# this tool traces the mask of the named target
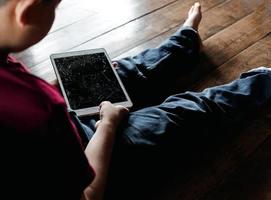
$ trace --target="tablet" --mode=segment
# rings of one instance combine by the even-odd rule
[[[116,105],[121,105],[128,108],[132,106],[132,103],[122,82],[113,66],[105,49],[94,49],[62,53],[49,55],[54,69],[62,92],[68,107],[70,109],[76,112],[78,116],[95,115],[99,113],[99,106],[102,101],[109,101]]]

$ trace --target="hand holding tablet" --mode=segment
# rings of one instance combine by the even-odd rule
[[[69,52],[50,55],[50,58],[58,80],[62,92],[69,109],[70,109],[76,112],[78,116],[94,115],[99,113],[99,106],[102,101],[109,101],[115,105],[121,105],[128,108],[132,106],[132,103],[123,85],[106,52],[105,49],[92,49],[83,51]]]

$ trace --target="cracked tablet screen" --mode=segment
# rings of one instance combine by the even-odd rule
[[[97,53],[95,54],[83,55],[71,56],[63,58],[59,58],[55,59],[55,63],[62,81],[63,86],[71,108],[74,110],[97,106],[103,101],[109,101],[112,103],[122,102],[127,100],[123,91],[104,53]]]

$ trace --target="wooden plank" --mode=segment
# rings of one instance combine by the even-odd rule
[[[270,18],[270,13],[268,8],[266,2],[259,4],[259,1],[252,2],[248,8],[242,9],[238,12],[235,12],[234,8],[239,7],[243,8],[247,1],[243,0],[237,1],[230,1],[223,3],[207,12],[205,19],[207,20],[214,21],[205,27],[204,20],[200,30],[203,39],[212,36],[204,42],[206,56],[198,71],[197,77],[192,76],[191,81],[197,79],[210,70],[217,67],[249,46],[263,37],[268,32],[271,25],[270,20],[265,20]],[[116,39],[119,34],[126,31],[116,30],[116,34],[113,34],[114,42],[110,42],[110,37],[101,37],[96,40],[94,40],[87,44],[79,47],[78,50],[81,49],[88,48],[88,46],[97,47],[103,42],[105,48],[109,49],[109,53],[113,57],[118,54],[118,48],[121,52],[126,48],[130,48],[134,43],[134,38],[131,39],[131,43],[129,43],[129,39],[125,38],[125,42],[123,41],[123,37],[119,36],[119,41]],[[214,30],[218,31],[228,26],[229,24],[233,24],[226,30],[222,31],[215,35],[214,35]],[[154,40],[158,41],[163,38],[161,36],[150,41],[153,42]],[[218,16],[220,13],[220,18],[212,18],[213,16]],[[182,81],[176,84],[182,86]],[[172,32],[166,32],[167,35]],[[254,8],[255,12],[251,12]],[[182,87],[178,89],[180,90],[184,88]],[[228,9],[228,12],[223,11]],[[230,11],[234,9],[234,12]],[[112,37],[112,33],[109,34]],[[144,40],[143,36],[141,40]],[[140,48],[142,51],[142,45]]]
[[[203,13],[203,16],[199,31],[200,34],[203,41],[222,30],[231,25],[235,23],[239,20],[250,14],[254,11],[259,7],[266,3],[262,1],[250,1],[249,3],[245,0],[236,0],[234,1],[227,1],[216,6],[206,12]],[[137,46],[130,50],[120,55],[118,55],[117,59],[131,55],[134,55],[138,53],[147,48],[152,48],[158,45],[166,38],[167,38],[177,30],[182,24],[178,24],[178,25],[174,27],[168,31],[161,33],[156,37],[142,44]],[[205,44],[205,46],[207,45],[209,44]]]
[[[178,0],[142,0],[138,2],[134,0],[130,0],[126,2],[123,0],[116,1],[109,3],[115,5],[114,8],[117,6],[123,10],[121,10],[114,14],[108,10],[111,7],[104,6],[104,8],[107,8],[106,12],[101,12],[96,15],[87,17],[71,25],[47,35],[41,42],[26,50],[20,53],[16,54],[16,57],[23,61],[23,62],[30,67],[47,59],[48,59],[49,54],[53,53],[66,51],[83,43],[90,40],[98,37],[119,27],[156,10],[167,5],[170,5]],[[131,2],[130,6],[127,2]],[[134,3],[137,6],[133,6]]]
[[[181,171],[171,183],[167,183],[165,194],[159,194],[159,199],[172,199],[193,200],[204,199],[205,195],[209,194],[225,177],[232,173],[232,172],[240,163],[246,159],[271,135],[270,127],[271,114],[271,109],[266,109],[265,114],[259,113],[260,117],[256,117],[253,123],[248,124],[247,127],[237,134],[235,138],[224,145],[216,149],[207,161],[207,162],[197,166],[191,166],[192,169],[184,174]],[[271,66],[270,45],[271,47],[271,34],[268,34],[265,38],[248,48],[238,55],[223,65],[209,76],[206,78],[206,82],[202,83],[198,90],[211,86],[228,82],[236,78],[241,71],[246,71],[259,65],[267,65]]]
[[[136,44],[146,40],[147,37],[152,37],[165,29],[170,28],[171,24],[183,21],[187,14],[187,12],[194,1],[192,0],[188,0],[184,2],[180,1],[168,4],[168,6],[164,7],[141,18],[125,25],[122,25],[130,21],[124,20],[124,18],[134,20],[139,14],[134,15],[132,11],[115,22],[110,19],[106,19],[107,21],[103,18],[97,19],[88,26],[90,19],[83,20],[78,23],[49,35],[43,40],[43,43],[38,44],[33,47],[27,52],[21,53],[16,57],[22,58],[25,63],[30,67],[47,59],[50,53],[66,51],[73,49],[78,46],[87,41],[94,40],[95,38],[95,47],[104,47],[103,43],[110,44],[110,48],[120,44],[118,39],[123,39],[132,38]],[[207,5],[212,6],[224,0],[207,0]],[[94,48],[94,44],[92,42],[85,44],[89,46],[82,45],[81,49]],[[155,10],[157,3],[153,3]],[[172,13],[176,13],[177,15],[173,17]],[[141,11],[134,11],[136,13]],[[32,61],[30,58],[34,57]],[[101,37],[104,33],[105,36]],[[213,1],[213,4],[209,3]],[[120,26],[122,28],[116,28]],[[29,58],[28,53],[31,57]],[[110,30],[114,29],[114,31]]]
[[[93,40],[88,43],[71,50],[77,50],[91,48],[99,47],[103,47],[107,49],[111,57],[114,57],[145,41],[158,35],[162,32],[171,29],[171,25],[172,26],[180,25],[184,20],[186,18],[187,12],[193,1],[188,1],[184,2],[177,2],[162,9],[158,11],[119,28],[105,35]],[[217,1],[209,0],[202,2],[203,10],[207,10],[212,8],[217,5],[224,1]],[[46,77],[47,80],[51,80],[55,78],[53,71],[47,71],[38,74],[39,76]],[[35,66],[34,72],[40,72],[40,66],[44,66],[47,64],[43,63],[41,65]],[[243,16],[245,14],[241,14],[239,18]],[[163,16],[162,19],[164,20],[160,20],[161,16]],[[49,67],[50,62],[47,61]],[[175,13],[174,15],[171,13]]]
[[[270,200],[271,198],[271,152],[271,137],[269,137],[265,143],[246,161],[229,177],[221,183],[216,191],[211,193],[205,200],[218,200],[216,199],[223,200]],[[269,129],[265,131],[271,131]],[[270,116],[269,121],[270,123]]]
[[[78,1],[74,0],[66,0],[61,2],[56,10],[56,18],[54,23],[49,33],[50,34],[65,27],[75,23],[87,17],[94,17],[94,15],[97,15],[97,11],[91,8],[93,7],[90,6],[85,4],[89,1],[85,0],[81,0],[79,4]]]
[[[57,10],[57,16],[55,24],[53,27],[51,32],[62,28],[75,23],[87,17],[89,21],[86,25],[91,26],[92,21],[103,19],[108,19],[116,21],[121,21],[126,20],[131,15],[135,15],[135,19],[143,15],[145,15],[155,10],[165,6],[178,0],[160,0],[156,1],[152,0],[119,0],[115,1],[101,0],[88,1],[90,0],[80,0],[80,3],[78,3],[78,0],[66,0],[62,2]],[[141,14],[137,16],[135,14]],[[133,18],[130,19],[133,20]]]
[[[226,30],[221,32],[210,38],[205,42],[206,46],[205,51],[209,58],[211,58],[210,62],[214,64],[212,65],[218,66],[222,64],[227,60],[238,53],[242,50],[253,44],[258,40],[262,38],[263,36],[269,32],[271,26],[269,17],[270,18],[271,14],[269,8],[264,5],[248,16],[239,21],[231,26]]]
[[[118,55],[115,57],[113,57],[113,60],[117,60],[123,58],[136,55],[141,52],[145,50],[146,49],[150,48],[154,48],[158,46],[160,44],[166,39],[170,37],[175,32],[176,32],[181,25],[181,24],[164,32],[162,32],[158,35],[151,39],[127,51],[122,53],[123,54]]]
[[[95,48],[101,46],[107,49],[111,57],[113,58],[118,56],[143,43],[144,43],[162,34],[161,33],[169,31],[173,28],[180,27],[183,22],[187,16],[187,13],[192,3],[188,3],[184,4],[183,2],[177,2],[169,6],[139,20],[133,23],[131,23],[96,39],[88,42],[75,48],[74,50],[78,50],[91,48]],[[224,5],[229,11],[232,7],[236,7],[240,1],[232,1],[231,3],[223,4],[219,1],[220,2],[213,2],[219,8],[218,13],[226,15],[222,18],[221,25],[222,29],[233,23],[237,21],[248,14],[254,10],[247,12],[239,12],[236,14],[236,18],[231,17],[230,20],[225,17],[230,14],[226,12],[221,12],[225,9],[220,5]],[[206,7],[205,3],[208,1],[202,1],[202,11],[205,12],[210,9],[215,6],[209,2],[210,7]],[[203,32],[204,38],[208,36],[208,29],[204,28]],[[200,27],[205,27],[204,25]]]
[[[209,38],[204,42],[204,52],[202,58],[201,63],[198,69],[194,72],[187,76],[190,81],[187,81],[187,85],[195,84],[197,86],[193,86],[189,89],[195,88],[202,83],[202,76],[204,80],[205,75],[218,67],[253,44],[258,41],[270,32],[271,26],[271,19],[270,4],[265,4],[260,6],[257,10],[239,21]],[[185,88],[181,85],[182,81],[180,80],[176,85],[181,86],[177,89],[182,90]]]
[[[251,12],[250,8],[256,9],[259,1],[250,1],[251,6],[245,6],[247,1],[243,0],[241,1],[228,1],[218,8],[215,7],[204,14],[202,26],[201,31],[201,35],[205,35],[205,37],[210,36],[207,34],[213,34],[213,31],[207,31],[210,29],[219,31],[219,29],[225,28],[222,24],[231,24],[235,22],[233,19],[238,20],[243,16]],[[56,79],[50,63],[48,59],[45,62],[35,66],[33,70],[34,73],[50,81]],[[151,47],[151,43],[154,46],[159,43],[170,34],[176,30],[171,30],[165,33],[142,45],[138,47],[136,47],[136,51],[141,50],[147,47]],[[212,41],[216,41],[217,37],[218,39],[222,38],[225,40],[221,42],[229,43],[231,41],[226,41],[226,39],[230,40],[232,39],[228,37],[224,39],[224,34],[219,34],[219,35],[210,40],[204,42],[206,54],[212,53],[210,47],[212,45]],[[214,15],[217,16],[219,12],[223,14],[212,23],[214,27],[218,27],[220,23],[221,24],[220,28],[213,28],[209,26],[204,26],[204,18],[206,21]],[[236,7],[241,4],[244,7],[249,7],[244,13],[240,12],[233,12],[236,13],[241,13],[239,14],[232,14],[230,11],[231,8]],[[255,14],[251,14],[253,15],[248,18],[251,20],[244,20],[243,24],[248,23],[246,28],[255,30],[252,24],[253,18]],[[114,57],[111,52],[115,52],[110,48],[114,49],[119,45],[114,45],[107,40],[109,45],[108,47],[111,57]],[[236,34],[238,30],[239,23],[233,24],[233,29],[237,29],[230,34],[236,35]],[[220,49],[220,51],[223,51],[223,46],[219,47],[217,44],[214,48]],[[263,23],[259,24],[260,29],[265,28]],[[229,13],[222,12],[223,8],[227,8],[224,10],[229,10]],[[226,23],[223,19],[230,19],[230,22]],[[209,67],[210,63],[206,62],[205,66]],[[244,32],[237,34],[240,37]],[[251,39],[250,44],[256,41]],[[211,3],[206,2],[211,8]],[[221,52],[216,52],[212,54],[218,54]],[[229,58],[225,57],[224,62]],[[118,42],[122,44],[127,42]],[[246,40],[243,44],[247,44]],[[235,17],[229,17],[227,16],[234,16]],[[109,33],[108,35],[114,36]],[[203,65],[202,69],[205,69]],[[229,57],[234,56],[233,54]],[[218,62],[214,64],[219,64]],[[203,27],[207,27],[206,29]],[[256,38],[256,40],[260,38]],[[237,53],[241,51],[239,50]]]
[[[270,30],[266,37],[254,45],[253,45],[228,61],[217,69],[213,71],[206,76],[203,81],[198,84],[200,85],[195,86],[197,91],[201,91],[205,88],[227,83],[239,77],[240,73],[247,71],[256,67],[265,66],[271,67],[271,36]]]

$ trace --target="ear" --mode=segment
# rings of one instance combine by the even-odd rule
[[[21,27],[24,27],[30,24],[31,24],[32,21],[35,20],[34,13],[37,12],[35,8],[41,1],[42,0],[20,0],[16,5],[15,12],[16,20],[17,24]]]

